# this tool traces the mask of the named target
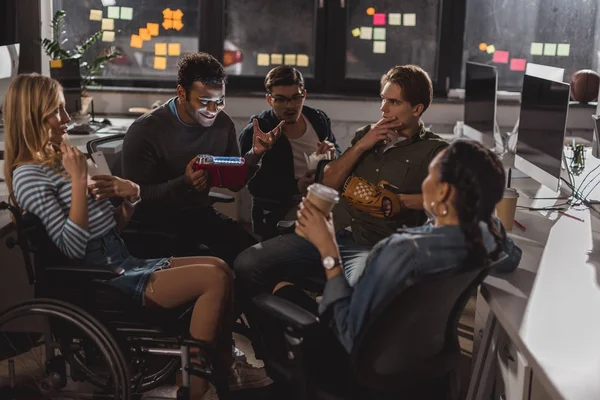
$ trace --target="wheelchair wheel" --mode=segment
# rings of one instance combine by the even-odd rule
[[[128,373],[123,356],[115,341],[98,321],[83,310],[64,302],[46,299],[36,299],[16,305],[0,315],[0,398],[10,400],[49,399],[75,399],[101,396],[105,398],[128,400],[130,396],[130,389]],[[88,379],[92,370],[95,377],[105,377],[101,382],[92,382]]]

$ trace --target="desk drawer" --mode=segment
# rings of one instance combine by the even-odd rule
[[[530,400],[531,370],[527,362],[517,350],[515,345],[501,327],[498,327],[496,362],[496,381],[494,393],[494,399],[501,400]]]

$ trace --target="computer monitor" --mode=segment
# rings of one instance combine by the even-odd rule
[[[515,167],[537,181],[555,192],[560,190],[561,167],[568,110],[570,84],[525,74],[523,84],[517,146],[515,158]]]
[[[9,85],[18,73],[19,61],[19,52],[20,48],[19,44],[8,45],[0,46],[0,113]]]
[[[494,148],[494,130],[496,126],[497,87],[498,83],[497,70],[495,66],[487,65],[468,61],[466,64],[466,78],[465,89],[464,112],[465,135],[473,139],[481,141],[487,148]]]

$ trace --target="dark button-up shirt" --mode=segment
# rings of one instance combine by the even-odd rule
[[[384,146],[377,146],[364,153],[357,163],[351,174],[363,178],[374,185],[384,180],[399,188],[399,194],[420,194],[422,183],[428,174],[428,167],[430,162],[440,150],[446,147],[448,143],[428,130],[421,124],[420,130],[411,137],[396,143],[390,148],[384,151]],[[359,244],[372,245],[395,232],[400,228],[419,226],[427,220],[424,211],[404,209],[391,219],[378,218],[355,208],[342,199],[333,212],[336,230],[350,226],[352,231],[354,240]],[[358,130],[350,145],[354,146],[369,130],[371,126],[366,126]]]
[[[460,226],[446,226],[436,227],[428,225],[420,227],[407,229],[400,233],[395,234],[379,242],[371,251],[367,259],[364,273],[352,289],[343,273],[327,281],[319,309],[319,314],[332,313],[331,327],[348,352],[352,351],[355,339],[366,320],[384,302],[390,294],[410,276],[419,276],[452,270],[463,266],[468,253]],[[498,272],[510,272],[517,268],[521,258],[521,249],[508,238],[504,240],[503,253],[491,267]],[[493,236],[489,232],[486,224],[481,225],[485,247],[491,252],[496,246]],[[498,223],[504,235],[503,227]]]

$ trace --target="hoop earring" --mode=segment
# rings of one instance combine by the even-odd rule
[[[442,216],[446,216],[448,213],[448,208],[445,202],[437,203],[433,200],[430,204],[431,211],[434,216],[435,217]],[[440,212],[437,210],[438,206],[443,206],[443,210]]]

